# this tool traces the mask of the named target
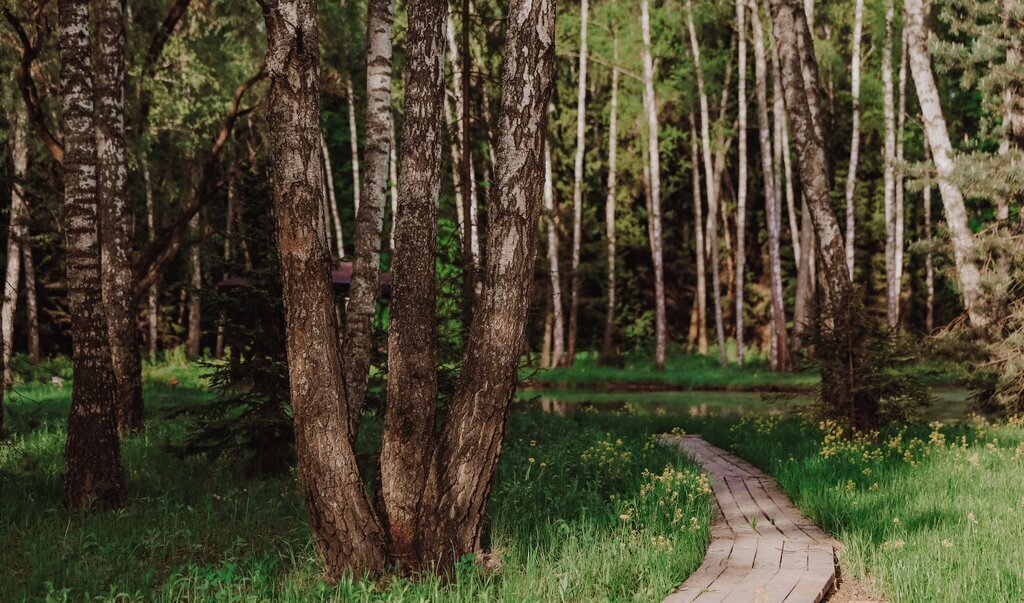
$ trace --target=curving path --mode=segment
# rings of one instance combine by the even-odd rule
[[[711,527],[711,541],[702,565],[673,593],[665,599],[665,603],[732,601],[758,603],[804,603],[820,601],[831,589],[835,581],[834,540],[799,511],[774,480],[748,463],[696,436],[666,438],[662,443],[676,447],[696,461],[709,475],[718,505],[715,520]]]

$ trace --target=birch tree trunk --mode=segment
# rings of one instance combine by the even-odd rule
[[[467,553],[480,550],[486,508],[504,435],[505,423],[518,379],[518,362],[523,346],[537,244],[537,229],[542,196],[547,108],[552,87],[555,29],[555,5],[553,0],[512,0],[509,5],[502,80],[502,95],[497,144],[496,182],[490,197],[488,239],[483,292],[475,310],[456,388],[430,471],[424,517],[431,518],[424,531],[423,560],[426,566],[446,570]]]
[[[350,442],[348,411],[338,339],[334,297],[331,290],[328,251],[317,234],[315,221],[308,219],[322,208],[319,106],[319,49],[316,0],[278,0],[264,6],[268,45],[266,65],[270,81],[266,107],[271,141],[271,172],[286,324],[289,382],[295,429],[299,480],[317,550],[324,559],[328,578],[337,579],[345,570],[358,574],[379,572],[384,566],[384,534],[367,496]]]
[[[697,328],[698,352],[702,355],[706,355],[708,351],[707,324],[707,312],[706,305],[707,295],[703,208],[703,203],[701,193],[700,156],[696,120],[694,115],[691,111],[689,118],[691,129],[690,133],[691,145],[691,176],[693,191],[695,240],[696,249],[697,287],[695,304],[697,309]]]
[[[932,219],[932,188],[929,184],[922,190],[925,227],[925,238],[929,245],[925,257],[926,310],[926,331],[931,334],[935,328],[934,317],[934,296],[935,292],[933,255],[930,244],[933,238]],[[927,143],[924,144],[926,161],[931,161],[931,154]]]
[[[898,321],[898,300],[896,296],[896,268],[895,264],[896,248],[895,188],[894,169],[896,140],[895,129],[894,88],[892,69],[893,23],[895,16],[894,0],[886,0],[885,33],[882,56],[883,110],[885,128],[884,141],[884,202],[886,242],[885,249],[887,322],[890,328],[894,328]]]
[[[616,265],[616,229],[617,139],[618,86],[619,82],[618,59],[618,42],[615,31],[613,31],[613,63],[611,71],[611,93],[609,111],[607,192],[605,210],[607,249],[607,301],[605,322],[601,353],[601,361],[608,364],[614,356],[614,337],[616,313],[616,288],[617,284]]]
[[[361,192],[363,196],[356,216],[354,262],[348,301],[345,312],[344,347],[344,368],[349,406],[350,436],[354,445],[364,404],[373,348],[374,320],[379,292],[380,257],[394,127],[391,110],[392,64],[392,29],[394,18],[394,0],[371,0],[368,9],[368,35],[366,55],[367,101],[365,119],[364,168],[365,181]]]
[[[26,230],[26,238],[21,246],[21,250],[23,262],[27,337],[27,347],[30,360],[37,363],[41,361],[41,357],[39,334],[38,307],[36,293],[36,282],[32,250],[29,238],[30,233]]]
[[[225,266],[229,266],[232,259],[235,217],[238,213],[237,208],[236,182],[237,176],[237,165],[233,163],[229,166],[228,177],[227,204],[222,257]],[[223,357],[225,346],[226,314],[222,311],[218,319],[218,326],[214,352],[214,357],[218,359]],[[230,273],[226,272],[221,277],[225,279],[230,277]],[[320,141],[323,142],[323,136]]]
[[[655,365],[658,370],[664,370],[667,339],[667,333],[661,231],[660,166],[657,102],[654,87],[654,65],[651,50],[650,18],[648,4],[648,0],[641,0],[641,24],[643,43],[643,72],[648,131],[648,149],[650,168],[651,239],[655,281],[656,325],[656,342]]]
[[[347,110],[351,153],[352,157],[351,164],[353,180],[353,187],[354,209],[358,213],[361,196],[361,175],[359,155],[358,134],[356,115],[356,98],[350,75],[345,74],[343,82],[348,105]]]
[[[408,5],[410,25],[406,47],[405,102],[399,201],[400,211],[395,233],[395,254],[391,268],[398,278],[393,282],[390,306],[391,323],[388,332],[389,366],[386,409],[380,459],[381,475],[380,499],[392,558],[404,566],[417,567],[422,542],[418,527],[429,462],[434,452],[434,426],[437,403],[437,347],[435,297],[435,264],[437,217],[443,160],[445,23],[448,15],[448,0],[416,0]]]
[[[3,396],[13,383],[11,363],[14,331],[14,319],[17,307],[22,263],[22,248],[25,243],[26,225],[28,210],[22,184],[27,174],[28,162],[27,123],[27,114],[23,104],[18,101],[10,134],[13,174],[11,192],[10,222],[6,250],[6,264],[0,320],[2,327],[2,351],[3,382],[0,391],[0,433],[3,425]]]
[[[778,173],[772,141],[767,89],[768,68],[759,8],[756,0],[749,2],[752,14],[751,24],[754,43],[755,73],[758,125],[768,236],[769,260],[769,275],[772,323],[772,347],[771,354],[773,370],[784,371],[789,369],[789,350],[786,339],[786,321],[782,289],[782,281],[780,253],[781,215],[780,188],[776,180]],[[776,125],[780,121],[776,114]]]
[[[901,29],[901,51],[897,93],[897,108],[896,113],[897,121],[894,174],[895,259],[895,286],[896,312],[897,322],[900,317],[904,263],[904,245],[905,231],[904,216],[905,206],[904,170],[905,148],[904,141],[906,114],[907,54],[907,31],[905,27]]]
[[[392,220],[392,226],[389,237],[389,247],[393,258],[394,246],[394,226],[396,222],[398,206],[398,156],[394,115],[392,114],[390,129],[390,147],[389,174],[390,200]]]
[[[584,193],[583,189],[585,145],[587,66],[587,37],[589,0],[581,0],[579,66],[577,94],[576,147],[574,162],[573,213],[573,243],[572,252],[570,304],[567,359],[567,364],[571,366],[574,362],[576,348],[580,279],[579,271],[582,234],[582,224]]]
[[[740,365],[744,364],[745,356],[744,329],[745,244],[746,199],[747,193],[747,131],[746,64],[746,38],[745,9],[743,0],[736,0],[736,17],[738,37],[738,109],[739,113],[738,120],[738,181],[736,227],[736,287],[735,291],[737,360]]]
[[[864,0],[856,0],[854,13],[853,44],[851,63],[852,128],[849,162],[845,192],[846,204],[846,232],[845,239],[846,260],[851,279],[854,279],[856,215],[855,196],[859,155],[861,118],[860,107],[861,44]]]
[[[715,184],[710,136],[710,114],[707,95],[705,90],[699,45],[693,18],[692,2],[687,0],[687,22],[699,93],[701,118],[701,137],[705,175],[705,188],[709,210],[707,234],[711,249],[712,279],[712,297],[720,362],[724,365],[728,363],[721,298],[720,263],[720,251],[718,241],[718,201],[715,191]]]
[[[103,310],[97,194],[97,158],[88,0],[60,0],[58,4],[60,36],[61,87],[64,140],[64,191],[67,283],[73,350],[72,404],[68,420],[64,478],[65,495],[70,508],[94,505],[120,508],[125,502],[124,478],[117,427],[117,401],[106,319]]]
[[[94,0],[97,50],[95,101],[98,162],[97,166],[103,294],[114,373],[117,382],[118,426],[122,432],[138,431],[143,428],[143,409],[140,342],[137,328],[132,261],[132,243],[133,217],[127,199],[127,158],[124,135],[125,62],[124,57],[125,33],[121,0]]]
[[[321,130],[320,139],[321,152],[324,170],[324,179],[327,196],[325,202],[329,211],[329,215],[333,224],[335,249],[336,255],[339,259],[345,257],[345,251],[343,231],[338,208],[334,184],[333,170],[328,147],[325,139]]]
[[[147,341],[149,355],[151,359],[155,358],[158,349],[159,323],[159,297],[158,280],[147,288],[146,295],[146,319],[148,336]],[[140,160],[143,177],[146,208],[147,242],[151,244],[156,236],[156,226],[155,207],[149,166],[145,143],[142,143],[140,154]]]
[[[983,307],[979,268],[971,256],[974,244],[961,191],[951,180],[954,167],[954,153],[943,115],[938,92],[931,69],[923,0],[904,0],[910,69],[914,80],[921,109],[925,134],[932,153],[939,183],[939,188],[954,255],[958,280],[964,304],[972,325],[976,327],[985,327],[990,323],[989,311]]]
[[[553,183],[550,144],[546,141],[545,145],[544,168],[544,188],[543,192],[544,208],[547,220],[547,249],[551,295],[550,301],[553,325],[553,338],[551,367],[562,366],[565,361],[565,335],[559,259],[559,251],[557,227],[558,225],[557,214],[554,206]]]
[[[201,352],[201,311],[202,267],[201,244],[197,242],[189,246],[189,278],[187,335],[186,350],[188,358],[197,358]],[[191,228],[194,237],[198,238],[202,228],[200,214],[197,213],[191,220]],[[317,214],[322,216],[322,204],[318,208]]]

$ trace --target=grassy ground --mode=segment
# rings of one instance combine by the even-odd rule
[[[891,427],[880,433],[849,439],[834,424],[812,425],[799,420],[764,417],[739,420],[717,419],[688,420],[688,429],[768,470],[806,514],[844,543],[843,566],[859,580],[892,601],[933,601],[996,602],[1024,600],[1024,502],[1022,442],[1024,429],[1017,421],[995,427],[981,420],[954,426]]]
[[[812,389],[818,382],[817,372],[773,373],[766,360],[758,357],[749,358],[745,366],[740,367],[733,363],[722,367],[715,354],[701,356],[676,353],[667,356],[665,370],[655,370],[651,354],[632,354],[622,357],[620,366],[600,366],[596,353],[586,352],[577,355],[574,365],[570,367],[524,372],[524,376],[537,386],[546,387],[613,389],[654,389],[760,391],[796,391]]]
[[[523,410],[513,413],[491,507],[490,545],[505,563],[502,572],[483,576],[472,562],[462,563],[454,580],[352,582],[329,586],[320,577],[294,473],[274,479],[246,479],[234,465],[173,457],[162,445],[182,438],[185,424],[165,417],[166,409],[196,403],[209,398],[195,369],[173,364],[146,368],[147,432],[124,442],[130,501],[124,510],[90,515],[66,512],[61,506],[61,456],[71,387],[23,383],[9,400],[11,436],[0,444],[0,596],[2,600],[386,600],[396,601],[563,600],[659,600],[700,564],[707,541],[710,512],[708,483],[684,460],[653,443],[652,435],[669,427],[649,417],[618,414],[576,413],[568,417]]]

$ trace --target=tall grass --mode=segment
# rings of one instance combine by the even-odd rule
[[[162,445],[184,436],[184,422],[164,417],[165,409],[208,399],[197,370],[167,365],[147,368],[147,431],[123,444],[130,499],[124,510],[92,514],[68,513],[61,505],[62,453],[70,389],[43,385],[23,386],[26,401],[12,414],[13,433],[0,446],[0,593],[1,600],[317,600],[460,601],[501,600],[659,600],[699,565],[707,542],[711,507],[706,480],[685,460],[654,443],[655,432],[665,427],[631,413],[550,415],[520,408],[513,415],[492,498],[488,546],[500,556],[503,568],[488,574],[467,558],[450,580],[428,577],[416,582],[389,578],[377,582],[349,579],[330,586],[321,577],[294,472],[278,478],[247,479],[231,464],[173,457]],[[377,428],[371,417],[367,434]]]

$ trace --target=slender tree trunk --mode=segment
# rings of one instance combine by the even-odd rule
[[[882,55],[883,111],[885,128],[884,139],[884,206],[886,239],[885,250],[887,317],[889,327],[894,328],[898,321],[898,300],[896,296],[896,269],[895,265],[896,231],[895,206],[894,201],[895,188],[894,171],[896,137],[895,130],[894,90],[892,67],[893,23],[895,16],[894,0],[886,0],[886,10],[885,35]]]
[[[64,140],[64,186],[67,282],[73,349],[73,371],[72,402],[67,428],[64,483],[67,502],[72,509],[94,505],[121,507],[125,501],[124,477],[117,426],[117,402],[106,320],[103,310],[99,232],[97,209],[97,157],[88,4],[87,0],[60,0],[58,6],[60,30],[61,87]]]
[[[367,70],[367,102],[365,118],[364,175],[363,197],[356,218],[354,264],[346,312],[344,359],[345,382],[349,404],[350,434],[354,446],[364,403],[373,347],[374,321],[379,291],[380,254],[389,175],[389,167],[394,128],[391,110],[392,63],[392,27],[394,19],[394,0],[372,0],[369,6],[366,60]]]
[[[745,9],[743,0],[736,0],[736,17],[738,36],[738,72],[738,98],[739,122],[738,131],[738,159],[739,163],[736,224],[736,287],[735,292],[737,361],[741,366],[745,360],[744,325],[745,248],[745,236],[747,181],[747,140],[746,53],[746,38]]]
[[[345,74],[343,83],[348,104],[347,112],[350,140],[351,153],[352,157],[351,164],[353,180],[353,191],[354,207],[357,214],[361,198],[361,175],[359,155],[358,134],[356,115],[356,98],[350,75]]]
[[[343,230],[340,218],[336,196],[335,192],[333,170],[328,147],[325,139],[321,130],[320,141],[323,165],[325,170],[324,177],[327,195],[325,200],[329,211],[329,215],[333,224],[335,248],[337,257],[341,258],[345,257],[345,250]]]
[[[550,143],[545,142],[544,171],[544,209],[547,219],[547,252],[549,264],[549,275],[551,290],[551,304],[553,319],[553,349],[551,363],[552,367],[562,366],[565,361],[565,350],[564,343],[565,339],[560,269],[559,264],[558,224],[557,215],[554,204],[553,183]]]
[[[926,329],[928,333],[933,332],[935,326],[934,319],[934,296],[935,292],[933,254],[931,248],[931,244],[933,236],[932,221],[932,200],[931,196],[932,188],[929,183],[922,191],[923,198],[925,229],[925,238],[929,245],[925,257],[926,306]],[[927,143],[924,143],[926,161],[931,161],[931,154]]]
[[[789,369],[789,350],[786,340],[786,321],[782,289],[782,281],[780,253],[781,215],[780,188],[776,180],[778,173],[772,141],[767,89],[768,68],[759,8],[756,1],[749,3],[752,13],[752,32],[754,41],[755,75],[759,140],[767,223],[769,256],[769,274],[772,326],[773,333],[771,354],[773,370],[784,371]],[[776,113],[776,125],[780,120]]]
[[[551,92],[554,55],[555,7],[553,0],[511,0],[505,46],[497,152],[496,184],[490,197],[486,271],[482,295],[474,314],[460,375],[431,469],[423,518],[427,520],[422,558],[426,565],[447,569],[467,553],[480,550],[483,524],[508,415],[518,376],[518,362],[523,346],[537,244],[537,226],[542,196],[547,108]]]
[[[648,0],[641,0],[641,22],[643,41],[643,62],[648,134],[648,151],[650,166],[650,180],[651,189],[649,197],[651,210],[651,239],[655,281],[656,325],[656,342],[655,365],[658,370],[664,369],[667,338],[667,324],[665,301],[661,224],[660,173],[659,136],[657,110],[657,101],[654,88],[654,65],[651,50],[650,18],[648,4]]]
[[[954,167],[954,153],[943,115],[938,92],[931,69],[928,45],[928,31],[925,24],[925,10],[922,0],[904,0],[908,44],[909,62],[922,113],[925,134],[932,153],[937,173],[944,212],[953,250],[958,280],[964,304],[972,325],[976,327],[986,327],[990,320],[988,309],[984,308],[980,280],[980,271],[971,256],[974,244],[961,191],[951,180]]]
[[[697,278],[697,288],[695,304],[697,309],[697,329],[698,351],[702,356],[708,353],[707,323],[707,312],[706,305],[707,295],[704,232],[703,205],[701,193],[700,158],[696,119],[692,111],[689,116],[691,128],[690,136],[691,142],[691,176],[693,193]]]
[[[409,4],[409,30],[406,48],[407,64],[403,140],[399,198],[400,212],[395,234],[395,255],[391,269],[398,277],[392,286],[389,335],[389,372],[381,456],[381,497],[391,556],[401,564],[415,567],[421,548],[418,524],[429,460],[433,456],[437,387],[437,347],[435,299],[435,258],[437,217],[441,180],[443,130],[445,25],[448,14],[447,0],[417,0]]]
[[[894,175],[894,186],[895,248],[894,260],[895,270],[895,284],[896,316],[898,321],[900,317],[900,310],[902,295],[902,286],[904,267],[904,246],[905,234],[904,215],[905,207],[904,168],[905,150],[904,139],[906,116],[907,53],[907,29],[902,27],[900,65],[899,70],[897,96],[897,108],[896,112],[897,122]]]
[[[347,570],[358,574],[379,572],[384,566],[384,534],[366,494],[350,441],[348,411],[337,331],[335,304],[330,282],[328,250],[317,235],[315,222],[309,219],[322,208],[319,106],[319,49],[316,0],[278,0],[264,10],[268,42],[267,67],[270,83],[267,110],[272,149],[271,172],[286,324],[289,381],[295,428],[299,479],[317,549],[324,559],[328,578],[337,579]]]
[[[6,266],[0,320],[2,327],[2,352],[3,382],[0,391],[0,434],[3,426],[3,395],[13,382],[11,360],[13,348],[14,320],[17,306],[22,259],[22,248],[25,243],[26,223],[28,216],[28,209],[22,185],[27,174],[28,162],[27,126],[27,114],[23,104],[18,101],[11,130],[11,152],[13,172],[11,196],[10,220],[6,250]]]
[[[724,365],[728,362],[722,309],[720,272],[720,251],[718,241],[718,201],[715,191],[715,183],[710,136],[710,115],[707,96],[705,91],[699,44],[696,34],[692,11],[692,2],[687,0],[687,22],[699,93],[701,118],[701,137],[705,175],[705,188],[709,210],[707,234],[711,249],[712,279],[712,297],[720,362]]]
[[[124,46],[125,42],[124,19],[121,0],[94,0],[97,47],[96,82],[95,90],[98,162],[98,197],[101,238],[103,297],[108,326],[113,367],[117,383],[118,427],[122,432],[137,431],[143,429],[143,409],[140,342],[137,327],[132,266],[132,243],[133,217],[127,199],[127,157],[124,136],[124,101],[125,83]]]
[[[223,251],[222,256],[225,266],[230,264],[232,257],[235,218],[237,213],[236,178],[237,171],[236,164],[232,163],[229,167],[226,216]],[[223,357],[225,345],[225,325],[226,317],[223,310],[218,319],[218,327],[214,353],[214,357],[219,359]],[[224,272],[223,278],[228,279],[231,274]]]
[[[614,338],[616,311],[616,220],[617,137],[618,87],[619,82],[618,59],[618,40],[613,30],[613,65],[611,71],[611,94],[609,112],[607,192],[605,210],[607,249],[607,301],[604,333],[601,352],[601,360],[607,364],[614,356]]]
[[[571,366],[575,358],[577,332],[580,280],[580,257],[582,238],[582,223],[584,196],[583,186],[585,150],[587,59],[588,0],[581,0],[580,9],[580,36],[579,65],[577,95],[576,146],[574,165],[573,211],[573,237],[568,339],[567,364]]]
[[[390,148],[389,171],[390,202],[392,219],[392,226],[389,237],[389,247],[393,258],[394,246],[394,226],[397,222],[398,198],[399,189],[398,184],[398,154],[396,136],[396,127],[394,121],[394,115],[392,114],[390,129]]]
[[[794,236],[794,240],[800,241],[800,251],[797,256],[797,284],[795,295],[791,344],[791,350],[794,354],[802,350],[802,334],[809,323],[816,278],[814,256],[816,254],[812,219],[806,203],[806,198],[802,196],[800,226],[799,233]]]
[[[24,276],[27,341],[28,354],[31,361],[37,363],[41,361],[42,357],[40,349],[38,307],[36,293],[36,280],[31,245],[28,237],[29,233],[26,229],[26,238],[21,247]]]
[[[188,317],[186,351],[189,358],[197,358],[201,353],[201,310],[202,268],[201,245],[197,242],[189,246],[189,272],[190,278],[188,298]],[[198,213],[193,218],[191,227],[192,231],[197,239],[202,227]],[[318,214],[322,216],[322,204],[318,209]]]
[[[855,257],[855,230],[856,226],[855,205],[855,197],[859,156],[861,115],[860,106],[861,46],[864,0],[855,0],[853,36],[853,47],[851,61],[852,130],[848,172],[845,191],[846,205],[846,233],[845,237],[847,265],[852,279],[854,275]]]
[[[158,347],[159,331],[159,297],[158,280],[147,288],[146,319],[148,336],[147,341],[149,355],[151,359],[155,357]],[[156,235],[155,226],[155,208],[149,164],[145,145],[143,142],[140,154],[140,160],[143,177],[146,206],[147,240],[151,244]]]
[[[789,128],[787,123],[783,123],[781,132],[782,146],[783,172],[785,176],[785,192],[791,242],[795,257],[799,258],[805,256],[803,238],[803,221],[807,219],[802,211],[798,222],[793,181],[792,155],[789,137]],[[813,247],[807,246],[808,251],[813,255]],[[778,165],[775,170],[778,174]]]

